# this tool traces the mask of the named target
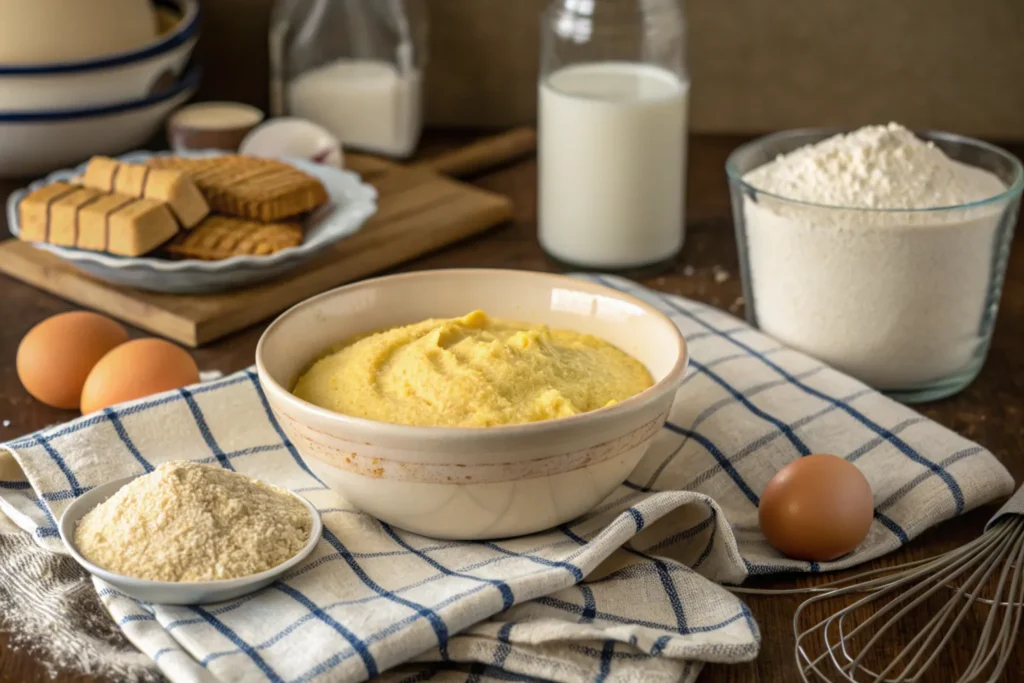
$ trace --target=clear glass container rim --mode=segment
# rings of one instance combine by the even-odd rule
[[[839,134],[852,132],[856,128],[804,128],[786,130],[762,136],[741,145],[731,152],[726,162],[726,173],[730,181],[738,184],[754,193],[796,205],[823,209],[896,214],[930,213],[974,208],[997,204],[1020,195],[1024,189],[1024,168],[1020,159],[1000,147],[977,139],[948,132],[925,130],[912,132],[919,138],[972,146],[996,155],[1007,161],[1013,169],[1013,181],[1006,190],[989,198],[961,204],[923,208],[898,208],[892,209],[834,205],[803,201],[766,191],[745,181],[736,166],[737,156],[770,142],[808,135],[821,135],[823,139]]]

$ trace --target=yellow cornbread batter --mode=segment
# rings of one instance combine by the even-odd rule
[[[316,362],[298,381],[293,391],[297,397],[335,412],[378,421],[408,425],[466,427],[516,424],[569,416],[597,409],[631,397],[654,383],[644,364],[595,336],[491,318],[479,310],[460,318],[429,320],[357,338]]]

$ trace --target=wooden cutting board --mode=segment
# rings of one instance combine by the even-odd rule
[[[512,200],[441,175],[465,176],[531,152],[536,143],[532,129],[519,129],[472,144],[415,166],[405,166],[373,157],[353,154],[346,156],[346,167],[361,173],[378,191],[378,213],[358,232],[281,278],[241,290],[209,295],[178,295],[153,293],[105,283],[80,271],[55,256],[13,238],[0,243],[0,271],[56,295],[194,348],[266,319],[315,294],[378,272],[488,229],[512,217]]]

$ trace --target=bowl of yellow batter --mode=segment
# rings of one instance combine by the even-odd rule
[[[256,351],[258,377],[276,419],[315,474],[365,512],[401,528],[437,538],[462,539],[499,538],[537,532],[568,521],[589,510],[624,481],[663,425],[687,366],[686,344],[674,323],[650,305],[615,290],[586,281],[542,273],[500,270],[446,270],[418,272],[369,280],[320,294],[283,313],[263,334]]]

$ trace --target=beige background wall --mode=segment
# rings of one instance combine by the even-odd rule
[[[755,132],[810,125],[848,125],[896,120],[913,127],[942,129],[998,139],[1024,139],[1024,0],[687,0],[687,10],[692,87],[691,128],[699,132]],[[534,120],[539,12],[547,0],[428,0],[432,20],[431,63],[427,76],[429,124],[496,127]],[[265,106],[267,95],[266,31],[271,0],[204,0],[204,34],[199,53],[208,74],[201,96],[238,99]]]

